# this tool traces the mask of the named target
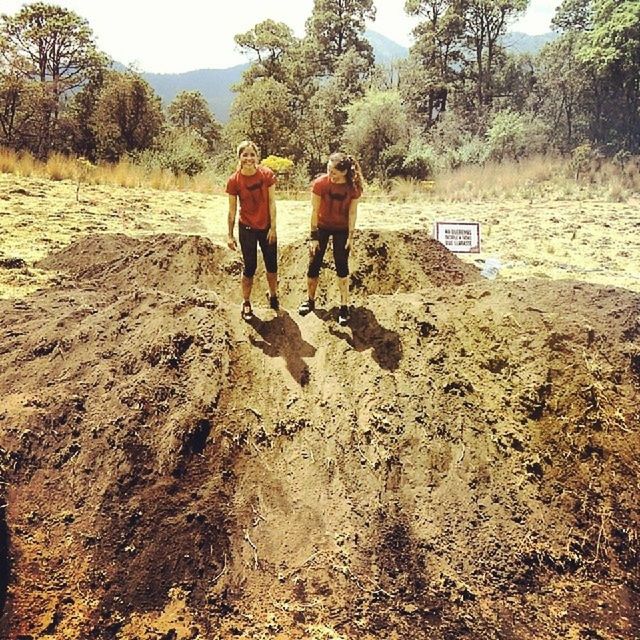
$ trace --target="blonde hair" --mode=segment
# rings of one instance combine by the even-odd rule
[[[260,157],[260,153],[256,143],[250,140],[244,140],[238,144],[236,150],[236,156],[239,158],[242,153],[246,148],[251,147],[255,152],[258,157]]]
[[[256,143],[250,140],[244,140],[238,144],[236,148],[236,156],[238,159],[237,170],[240,170],[241,166],[240,156],[244,150],[250,147],[254,150],[259,161],[260,158],[260,153]]]

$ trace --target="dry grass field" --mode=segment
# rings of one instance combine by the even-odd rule
[[[436,220],[478,221],[481,225],[482,253],[461,258],[481,266],[487,258],[497,259],[501,266],[499,277],[510,280],[530,276],[556,279],[571,278],[640,291],[640,213],[640,194],[630,192],[623,202],[612,199],[610,189],[581,187],[565,180],[557,184],[551,182],[516,190],[507,185],[502,196],[496,187],[482,189],[484,184],[497,184],[494,176],[468,175],[456,185],[444,185],[436,193],[422,192],[414,188],[396,189],[391,195],[376,193],[365,195],[359,211],[358,228],[373,230],[431,230]],[[161,233],[196,234],[222,244],[226,235],[227,203],[220,184],[211,186],[211,192],[159,190],[145,187],[82,184],[78,194],[76,180],[54,180],[0,173],[0,262],[0,297],[20,296],[43,285],[51,275],[38,269],[34,264],[48,254],[87,234],[100,233],[125,233],[136,237]],[[310,208],[304,193],[297,199],[280,199],[278,203],[278,230],[280,242],[285,243],[300,239],[307,233]]]

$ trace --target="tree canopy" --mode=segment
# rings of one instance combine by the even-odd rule
[[[229,120],[222,126],[214,117],[204,97],[196,91],[183,91],[165,106],[139,72],[110,70],[107,57],[97,49],[88,23],[74,12],[39,1],[24,7],[13,16],[0,17],[0,144],[45,155],[52,151],[79,153],[93,159],[115,160],[129,154],[168,167],[177,172],[196,173],[225,156],[243,138],[255,139],[264,154],[288,159],[311,176],[324,167],[331,151],[342,150],[359,155],[367,178],[385,180],[398,175],[421,180],[440,167],[519,157],[552,149],[566,154],[583,147],[608,155],[640,153],[640,3],[636,0],[562,0],[552,22],[558,35],[538,53],[514,54],[505,45],[508,28],[526,9],[530,0],[404,0],[404,11],[418,19],[408,57],[387,67],[375,65],[373,50],[366,33],[367,22],[375,17],[375,0],[315,0],[302,37],[296,37],[287,24],[264,19],[234,39],[251,62],[236,87]]]
[[[78,87],[97,70],[103,68],[107,62],[107,57],[98,50],[93,39],[93,33],[86,20],[82,18],[72,11],[54,5],[38,2],[23,7],[15,16],[3,15],[1,28],[3,39],[2,56],[13,72],[27,78],[51,83],[53,91],[58,95]]]
[[[4,63],[6,77],[21,78],[28,81],[37,81],[41,84],[48,99],[39,101],[40,120],[39,131],[34,132],[39,141],[35,150],[41,154],[46,154],[51,146],[55,145],[61,101],[65,95],[79,87],[107,65],[107,57],[97,49],[92,32],[86,20],[69,10],[41,2],[24,6],[15,16],[2,15],[0,25],[0,54]]]
[[[170,123],[180,129],[193,131],[203,139],[210,150],[215,149],[216,143],[220,141],[222,128],[215,118],[202,94],[197,91],[183,91],[178,93],[168,107],[168,118]]]

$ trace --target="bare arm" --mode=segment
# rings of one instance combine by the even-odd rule
[[[276,207],[275,190],[275,184],[269,187],[268,190],[269,214],[270,218],[270,226],[267,238],[270,243],[275,242],[277,237],[276,224],[276,215],[277,211]]]
[[[237,244],[234,235],[235,222],[237,209],[237,196],[233,195],[229,195],[228,200],[228,232],[227,245],[230,249],[235,250],[237,249]]]
[[[312,194],[312,198],[311,202],[312,206],[312,212],[310,224],[310,233],[309,252],[312,256],[318,249],[319,244],[318,239],[318,229],[317,225],[319,208],[320,208],[321,198],[316,194]]]
[[[355,228],[357,217],[357,211],[359,199],[353,199],[350,204],[349,212],[349,216],[348,229],[349,229],[347,242],[346,243],[346,248],[352,248],[353,242],[353,236]]]
[[[312,194],[312,202],[311,200],[312,208],[312,212],[310,226],[311,224],[311,231],[317,231],[318,215],[321,202],[320,196],[316,194]]]

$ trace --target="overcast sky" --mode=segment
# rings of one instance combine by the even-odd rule
[[[287,24],[299,36],[304,35],[304,24],[313,9],[313,0],[243,0],[239,1],[185,0],[178,2],[164,2],[160,0],[60,0],[51,3],[70,9],[88,21],[99,47],[113,59],[126,65],[134,64],[140,71],[174,73],[204,68],[225,68],[248,61],[239,51],[233,39],[234,35],[248,31],[256,24],[268,18]],[[377,20],[368,27],[407,47],[411,44],[411,30],[417,21],[404,13],[404,0],[375,0]],[[510,30],[521,31],[534,35],[550,31],[549,23],[560,0],[531,0],[529,9],[525,17],[511,26]],[[31,0],[0,0],[0,12],[14,14]]]

